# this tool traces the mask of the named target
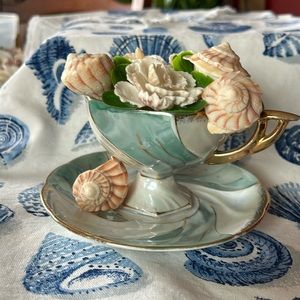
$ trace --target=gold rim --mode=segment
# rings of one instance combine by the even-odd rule
[[[56,214],[48,204],[46,195],[49,190],[49,179],[56,171],[64,166],[69,164],[76,160],[75,158],[68,163],[60,166],[55,169],[47,176],[46,181],[40,193],[42,203],[49,214],[56,222],[72,232],[83,237],[98,241],[111,246],[115,246],[119,248],[123,248],[127,249],[143,251],[155,251],[159,252],[166,251],[179,251],[192,250],[204,248],[218,245],[229,241],[237,238],[247,233],[259,224],[265,215],[268,210],[270,203],[270,196],[266,189],[262,185],[258,179],[257,180],[261,187],[263,192],[262,196],[263,204],[258,211],[257,211],[252,223],[247,226],[240,231],[232,235],[222,239],[212,242],[202,243],[192,246],[166,246],[154,245],[148,246],[132,244],[122,243],[96,235],[90,233],[67,223]]]

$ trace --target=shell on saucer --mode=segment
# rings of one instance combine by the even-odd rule
[[[205,112],[208,118],[208,129],[210,133],[216,134],[231,133],[241,131],[251,126],[260,116],[263,109],[262,100],[262,93],[260,87],[249,78],[240,74],[240,72],[235,72],[226,74],[206,87],[203,92],[202,97],[208,104],[205,108]]]
[[[92,212],[105,211],[118,208],[125,200],[128,190],[128,175],[125,166],[116,158],[112,157],[109,161],[92,170],[85,171],[78,176],[74,182],[72,191],[76,201],[80,208],[86,211]]]
[[[183,58],[193,63],[195,67],[198,71],[207,75],[215,79],[219,78],[220,76],[224,75],[224,73],[240,71],[240,73],[246,76],[249,76],[248,72],[241,66],[239,57],[231,48],[229,44],[226,42],[219,45],[194,54],[191,56],[187,56]]]
[[[64,70],[62,74],[61,79],[65,86],[66,86],[75,93],[88,96],[94,99],[100,99],[103,93],[104,92],[109,90],[112,88],[112,84],[111,80],[110,73],[113,67],[113,63],[111,59],[108,55],[104,54],[76,54],[72,53],[68,55]]]

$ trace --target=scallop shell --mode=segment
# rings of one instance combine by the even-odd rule
[[[62,82],[71,90],[76,93],[88,96],[95,99],[100,99],[102,95],[105,91],[111,90],[112,86],[111,78],[110,73],[113,67],[113,63],[111,59],[108,55],[104,54],[76,54],[72,53],[68,55],[64,70],[61,77]]]
[[[208,104],[205,109],[206,114],[208,118],[208,130],[214,134],[231,133],[241,131],[249,127],[258,119],[263,108],[262,101],[262,93],[260,87],[249,78],[240,74],[240,72],[235,72],[226,74],[206,87],[203,92],[202,97]]]
[[[197,70],[215,79],[219,78],[221,76],[225,73],[234,72],[240,71],[244,76],[249,76],[248,72],[241,66],[239,57],[231,48],[229,44],[226,42],[219,45],[205,50],[195,54],[191,56],[186,56],[184,59],[188,60],[193,63],[196,69]]]
[[[109,51],[111,56],[121,55],[125,55],[135,51],[137,47],[143,50],[143,51],[146,56],[151,55],[155,55],[159,56],[167,62],[170,55],[174,53],[180,53],[183,49],[181,45],[178,40],[173,37],[169,35],[128,35],[119,37],[113,39],[113,44]]]
[[[92,212],[105,211],[118,208],[124,201],[128,191],[128,175],[125,166],[116,158],[112,157],[110,160],[96,168],[82,173],[77,177],[73,185],[73,195],[80,208],[86,211]]]

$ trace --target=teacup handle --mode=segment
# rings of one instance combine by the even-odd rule
[[[264,110],[261,115],[260,119],[257,121],[257,125],[255,130],[248,142],[237,149],[230,151],[223,151],[217,150],[210,156],[206,159],[205,163],[210,164],[215,164],[230,163],[241,159],[250,154],[255,153],[261,151],[270,146],[279,138],[284,131],[287,125],[291,121],[296,121],[300,119],[298,115],[281,111],[269,110]],[[267,128],[269,120],[273,120],[278,121],[274,129],[270,133],[266,133]]]

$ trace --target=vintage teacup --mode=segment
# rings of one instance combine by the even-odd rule
[[[141,110],[131,110],[111,107],[100,101],[88,100],[89,121],[96,136],[109,153],[128,165],[138,169],[138,174],[135,181],[131,183],[129,192],[124,208],[140,214],[161,219],[165,216],[172,220],[177,215],[183,218],[192,213],[198,208],[199,201],[195,201],[195,195],[185,187],[176,183],[173,175],[181,170],[197,164],[219,164],[233,162],[253,153],[263,150],[272,144],[283,132],[289,121],[295,121],[299,119],[298,115],[279,111],[264,110],[260,118],[256,123],[256,127],[250,139],[238,149],[224,152],[217,150],[228,135],[222,134],[211,134],[207,128],[207,118],[203,112],[191,115],[181,116],[176,116],[170,113]],[[269,120],[275,120],[277,123],[270,133],[266,133]]]

